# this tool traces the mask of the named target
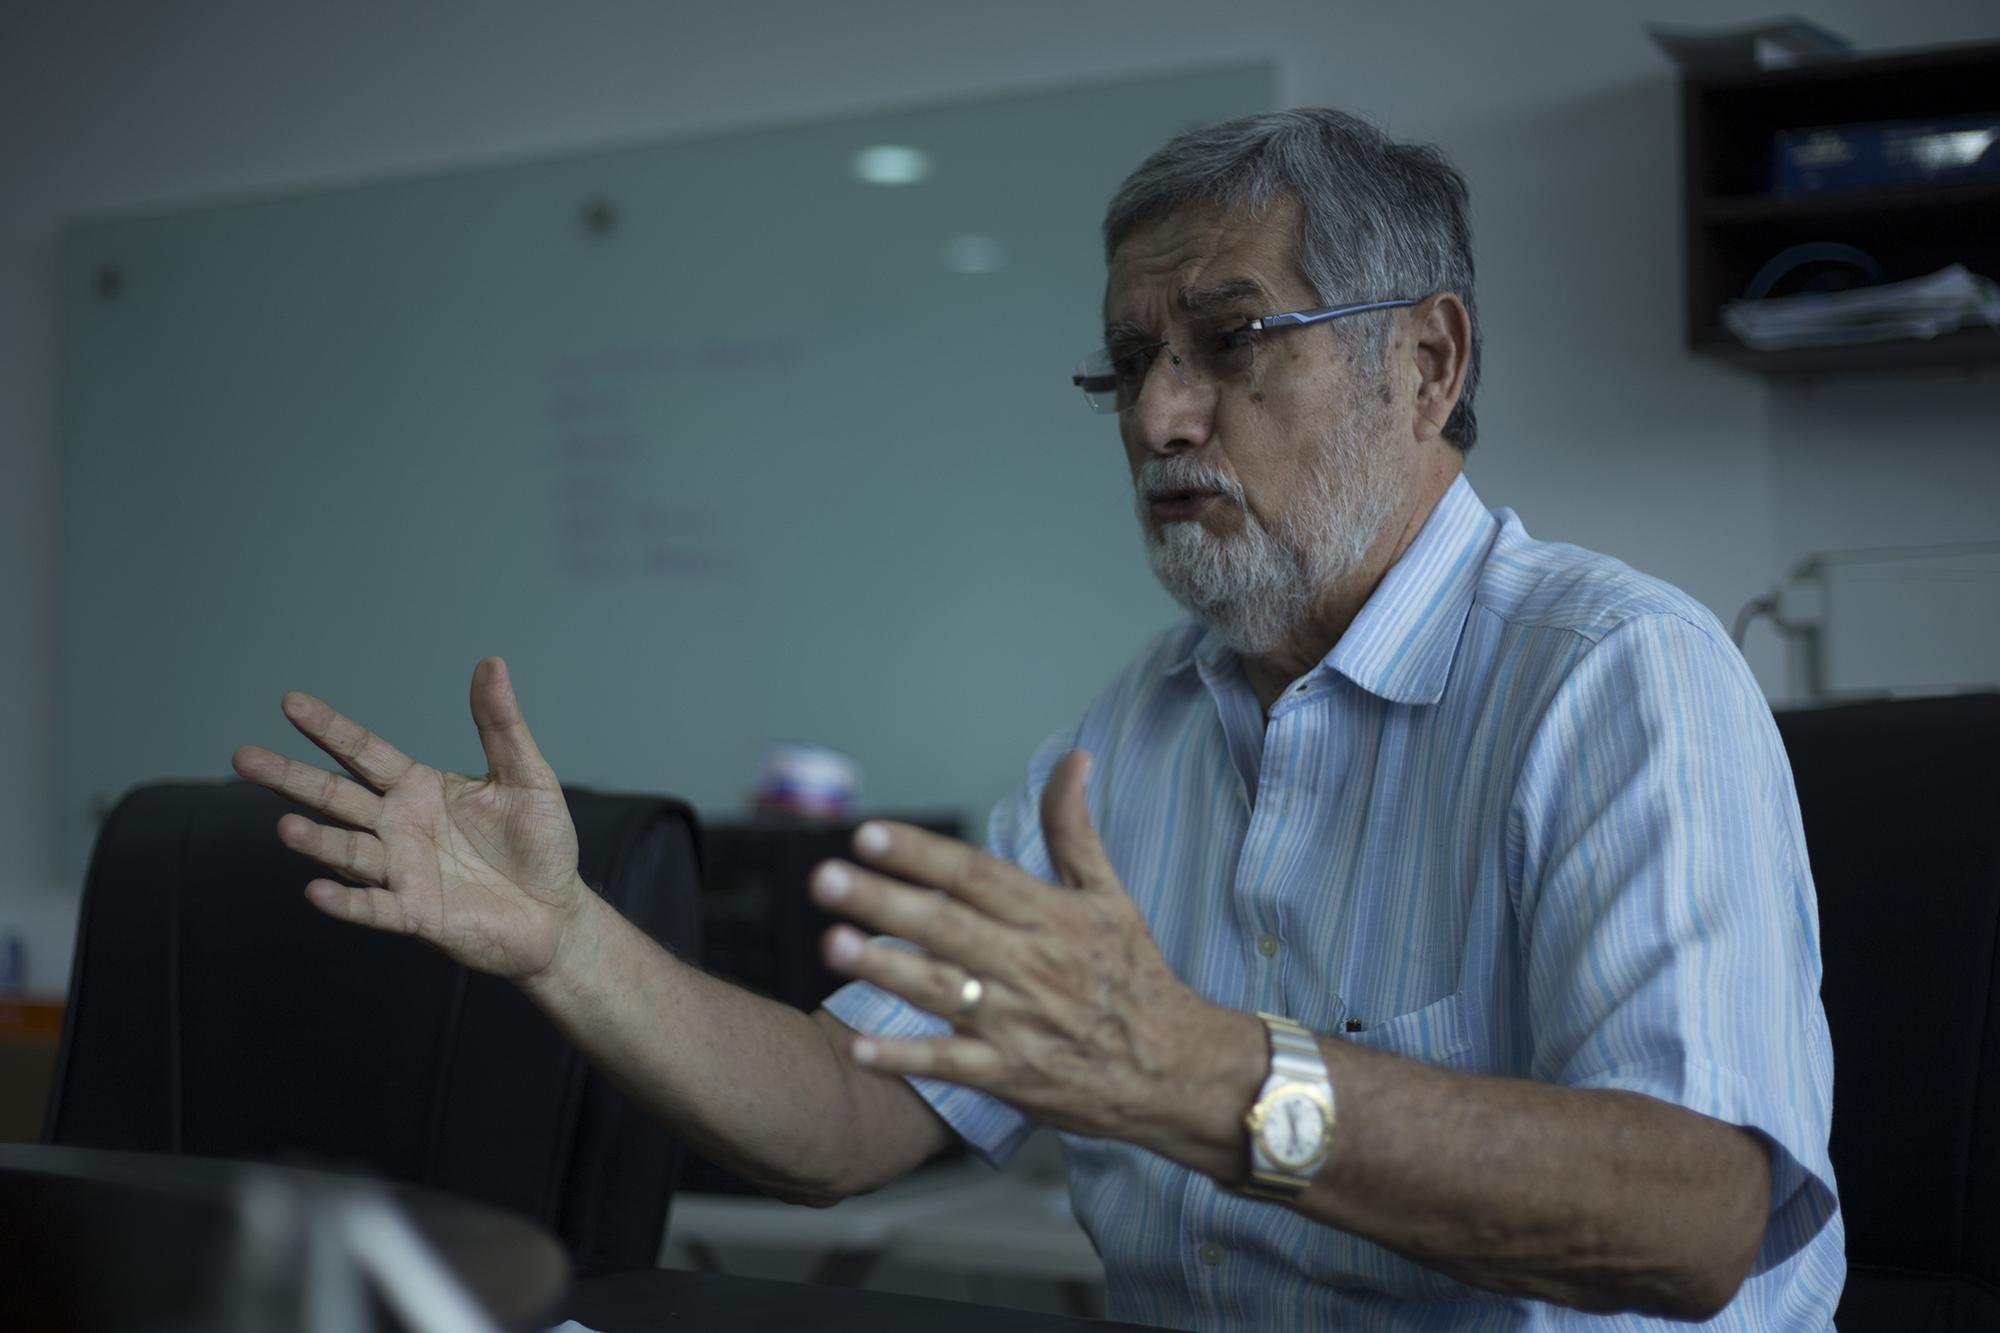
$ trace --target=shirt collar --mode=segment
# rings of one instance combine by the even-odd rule
[[[1394,703],[1434,704],[1442,697],[1488,549],[1499,526],[1461,473],[1438,501],[1414,540],[1386,574],[1340,640],[1314,671],[1336,670],[1362,688]],[[1204,627],[1188,637],[1185,648],[1166,669],[1170,674],[1197,665],[1211,672],[1233,653],[1214,633]]]

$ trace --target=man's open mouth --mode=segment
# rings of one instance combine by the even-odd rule
[[[1220,491],[1196,488],[1156,492],[1149,497],[1149,509],[1155,519],[1161,522],[1185,521],[1198,518],[1226,498]]]

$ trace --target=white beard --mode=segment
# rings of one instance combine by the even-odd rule
[[[1149,560],[1156,577],[1174,599],[1239,653],[1255,655],[1274,651],[1300,628],[1329,588],[1355,573],[1403,498],[1403,488],[1382,447],[1374,413],[1344,414],[1310,461],[1290,513],[1272,531],[1245,507],[1242,489],[1217,468],[1184,455],[1148,458],[1137,480],[1137,502]],[[1147,525],[1148,493],[1181,488],[1217,489],[1242,510],[1242,530],[1223,538],[1193,520],[1173,522],[1156,531]]]

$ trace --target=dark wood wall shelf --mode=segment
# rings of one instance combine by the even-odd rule
[[[1922,276],[1956,261],[1986,277],[2000,279],[2000,178],[1976,178],[1945,184],[1779,195],[1771,193],[1774,136],[1784,129],[2000,112],[2000,43],[1825,62],[1784,69],[1707,72],[1681,80],[1686,340],[1690,349],[1762,374],[1797,375],[1914,367],[2000,365],[2000,331],[1978,327],[1930,339],[1760,353],[1742,344],[1720,323],[1721,306],[1741,296],[1758,270],[1779,251],[1796,244],[1834,241],[1873,255],[1890,281]]]

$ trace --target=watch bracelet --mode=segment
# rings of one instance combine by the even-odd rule
[[[1253,1171],[1249,1178],[1241,1185],[1234,1187],[1233,1194],[1271,1201],[1290,1202],[1304,1192],[1310,1182],[1276,1174]]]
[[[1266,1084],[1279,1080],[1326,1083],[1331,1092],[1331,1080],[1315,1035],[1294,1021],[1275,1015],[1260,1012],[1258,1016],[1265,1021],[1271,1046],[1271,1062]]]

